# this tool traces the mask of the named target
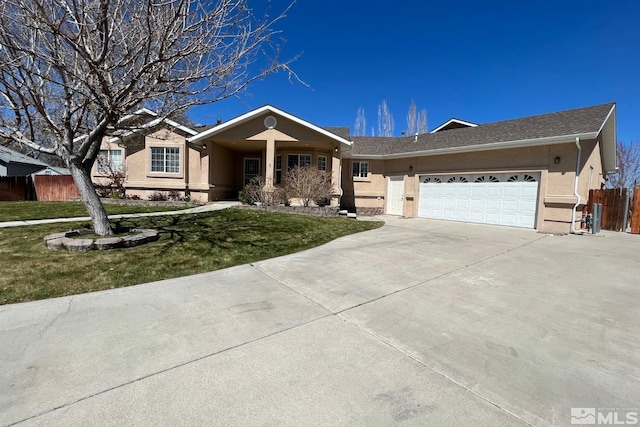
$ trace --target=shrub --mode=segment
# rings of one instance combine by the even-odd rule
[[[284,190],[281,188],[275,187],[269,188],[265,187],[263,179],[260,177],[255,177],[239,192],[239,200],[244,204],[248,204],[253,205],[258,203],[263,206],[271,206],[288,202]]]
[[[179,191],[175,190],[170,190],[167,196],[169,200],[173,201],[177,201],[181,200],[181,197]]]
[[[157,191],[149,195],[149,200],[152,201],[166,201],[168,200],[168,196],[166,192],[163,192]]]
[[[320,202],[328,205],[333,195],[333,185],[331,182],[331,173],[320,170],[312,166],[296,166],[289,170],[284,180],[284,186],[287,197],[300,199],[306,208],[313,201],[320,206]]]

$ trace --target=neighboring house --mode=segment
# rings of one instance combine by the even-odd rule
[[[101,156],[121,168],[125,174],[128,193],[146,197],[156,191],[174,190],[203,202],[237,198],[238,193],[252,177],[261,176],[267,185],[278,185],[288,168],[298,165],[309,165],[331,172],[336,191],[333,204],[365,215],[382,214],[464,221],[534,228],[544,232],[568,233],[580,218],[580,213],[587,200],[588,190],[603,186],[607,173],[615,171],[616,125],[615,103],[486,124],[477,124],[454,118],[426,134],[403,137],[349,137],[348,128],[323,128],[269,105],[264,106],[200,132],[171,121],[158,119],[153,113],[145,110],[149,120],[141,132],[125,132],[104,142]],[[106,175],[95,167],[93,176],[96,183]]]
[[[51,175],[55,176],[62,175],[71,175],[70,169],[62,167],[47,166],[46,168],[39,171],[34,174],[37,175]]]
[[[24,176],[32,174],[48,167],[48,165],[38,160],[3,146],[0,146],[0,176]]]

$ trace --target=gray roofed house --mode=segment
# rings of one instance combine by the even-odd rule
[[[350,137],[348,127],[322,127],[270,105],[265,105],[210,127],[191,129],[160,120],[149,112],[149,132],[125,135],[136,143],[127,147],[118,141],[104,141],[101,149],[127,169],[125,184],[128,193],[146,199],[158,191],[174,191],[202,202],[237,198],[244,186],[256,177],[263,178],[266,187],[280,186],[289,169],[297,165],[307,165],[330,173],[335,190],[331,205],[363,215],[394,215],[431,219],[460,221],[530,228],[549,233],[575,233],[590,190],[605,185],[608,173],[616,169],[616,104],[610,103],[577,109],[483,124],[453,118],[429,133],[399,137]],[[91,176],[97,184],[106,177],[95,166]]]
[[[29,175],[48,167],[48,165],[38,160],[3,146],[0,146],[0,176],[20,176]]]

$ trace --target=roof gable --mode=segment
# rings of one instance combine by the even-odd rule
[[[148,130],[160,125],[164,124],[173,129],[179,130],[187,135],[192,136],[197,135],[197,131],[174,121],[170,119],[160,117],[156,112],[143,108],[131,114],[121,118],[118,122],[119,124],[123,124],[129,121],[135,124],[129,129],[127,129],[120,133],[109,138],[107,142],[112,143],[131,135],[144,130]]]
[[[189,142],[199,143],[206,138],[212,136],[219,134],[232,128],[238,126],[255,119],[265,114],[270,113],[283,117],[297,124],[340,143],[350,146],[353,143],[347,139],[328,130],[313,124],[298,117],[270,105],[265,105],[234,118],[202,132],[190,138]]]
[[[476,127],[479,125],[474,123],[454,118],[449,119],[449,120],[432,130],[430,133],[435,133],[440,131],[444,131],[454,129],[470,127]]]

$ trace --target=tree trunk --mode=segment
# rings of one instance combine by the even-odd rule
[[[80,197],[84,204],[88,212],[94,227],[94,232],[99,235],[112,235],[112,230],[106,212],[95,190],[90,176],[83,167],[79,167],[71,162],[69,168],[79,191]]]

